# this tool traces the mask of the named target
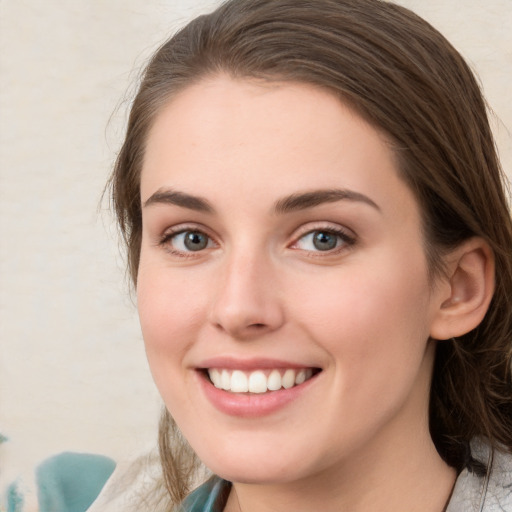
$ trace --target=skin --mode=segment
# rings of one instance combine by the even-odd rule
[[[428,401],[434,351],[429,337],[446,300],[446,286],[432,286],[428,276],[418,203],[398,174],[393,154],[384,136],[326,91],[305,84],[265,84],[216,76],[185,89],[163,108],[150,131],[141,178],[143,234],[137,289],[139,313],[150,367],[162,397],[182,431],[203,462],[217,474],[235,483],[225,510],[366,511],[441,511],[449,496],[456,475],[438,456],[428,431]],[[253,418],[231,416],[216,409],[203,393],[197,369],[208,357],[228,356],[243,360],[260,357],[278,359],[323,370],[297,399],[271,414]],[[286,197],[308,191],[346,189],[357,195],[284,212],[274,207]],[[332,251],[318,251],[308,233],[335,229],[345,233]],[[176,233],[185,229],[202,231],[210,238],[205,250],[188,251]],[[162,199],[170,189],[207,200],[208,210],[203,203]]]

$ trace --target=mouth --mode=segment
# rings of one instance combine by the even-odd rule
[[[223,368],[208,368],[201,370],[205,377],[215,388],[232,393],[257,394],[262,394],[274,392],[284,389],[287,390],[301,385],[316,376],[321,370],[320,368],[291,368],[259,369],[251,371],[244,371],[239,369]]]

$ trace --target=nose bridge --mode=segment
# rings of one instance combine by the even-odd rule
[[[216,293],[212,306],[212,321],[216,327],[237,338],[253,337],[277,329],[283,322],[283,312],[276,283],[276,271],[269,255],[262,251],[258,251],[250,244],[235,247],[227,254],[218,277]]]

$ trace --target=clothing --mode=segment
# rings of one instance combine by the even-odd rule
[[[487,444],[480,442],[471,442],[471,449],[472,456],[486,465],[487,469],[486,475],[482,477],[470,472],[466,469],[462,471],[457,480],[446,512],[512,512],[512,455],[497,451],[493,452]]]
[[[28,478],[22,475],[8,486],[0,503],[0,512],[29,512],[33,511],[44,512],[85,512],[94,501],[113,472],[116,465],[113,460],[105,456],[92,454],[64,452],[46,459],[36,467],[33,473]]]
[[[487,444],[475,440],[471,445],[471,453],[473,458],[483,463],[487,468],[487,476],[481,476],[464,469],[458,477],[446,512],[512,512],[512,455],[496,451],[493,454]],[[155,457],[144,463],[143,470],[136,472],[137,476],[131,479],[129,485],[126,478],[126,470],[119,469],[118,477],[115,473],[97,501],[87,512],[154,512],[165,509],[159,506],[162,498],[153,494],[154,502],[149,505],[147,497],[141,506],[140,497],[147,496],[148,491],[160,477],[158,459]],[[182,504],[180,512],[223,512],[232,484],[214,475],[191,493]]]
[[[464,469],[458,477],[451,497],[446,512],[512,512],[512,456],[501,452],[492,453],[488,446],[482,443],[475,442],[471,445],[472,456],[486,465],[488,469],[486,476],[481,477]],[[213,477],[191,493],[183,503],[181,512],[223,512],[231,486],[231,483],[217,477]]]
[[[182,512],[222,512],[226,504],[231,488],[232,483],[214,476],[190,494],[185,500],[182,505]]]

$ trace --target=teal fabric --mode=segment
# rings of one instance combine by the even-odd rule
[[[226,504],[231,487],[231,483],[218,477],[214,476],[195,490],[185,499],[181,505],[181,512],[222,512]]]
[[[40,512],[85,512],[93,502],[114,470],[116,464],[113,460],[105,456],[90,454],[84,454],[65,452],[47,459],[36,468],[36,479]]]
[[[21,493],[18,488],[18,484],[14,481],[7,489],[6,494],[6,498],[7,512],[23,512],[23,505],[24,501]]]

